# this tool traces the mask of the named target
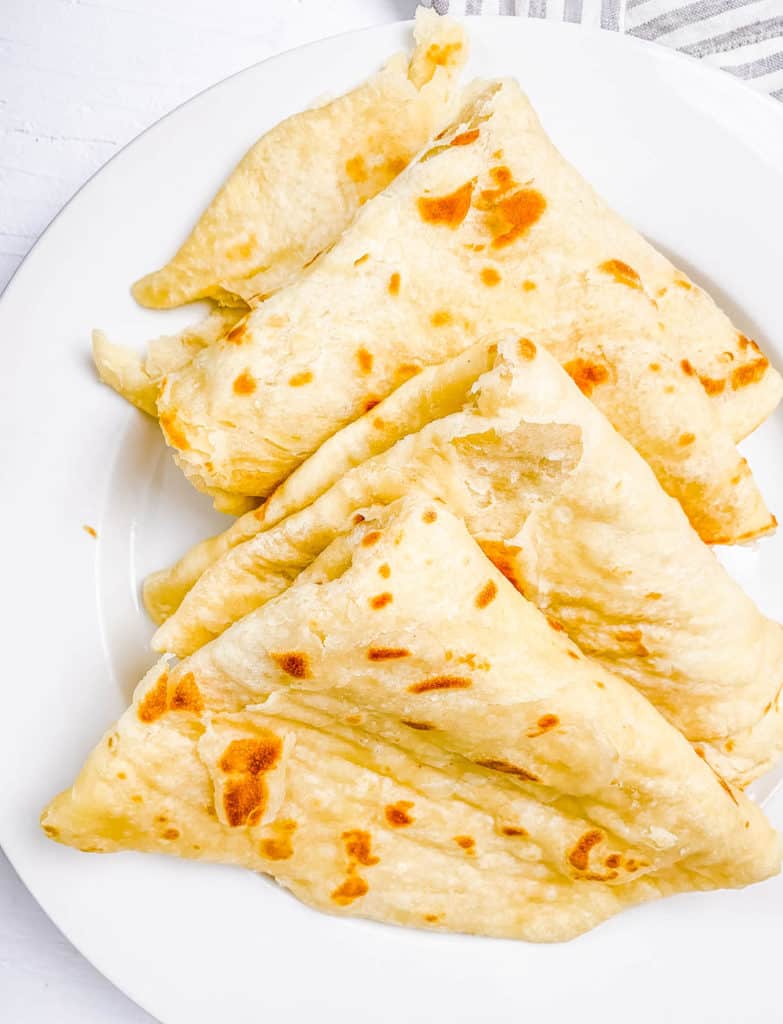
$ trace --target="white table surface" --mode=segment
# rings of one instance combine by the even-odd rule
[[[270,55],[316,39],[352,29],[412,17],[417,0],[0,0],[0,292],[43,229],[68,199],[108,158],[161,116],[202,89]],[[142,1024],[153,1020],[97,973],[56,929],[23,886],[0,851],[0,1020],[5,1024]]]

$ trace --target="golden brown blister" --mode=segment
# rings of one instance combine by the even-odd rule
[[[544,941],[567,940],[632,904],[681,891],[750,884],[779,870],[779,840],[759,809],[722,780],[637,692],[575,651],[488,561],[459,521],[440,502],[405,500],[336,541],[291,589],[171,671],[158,665],[139,686],[131,707],[93,751],[74,786],[45,809],[41,824],[50,838],[89,851],[143,850],[232,864],[266,872],[318,909],[406,925]],[[387,565],[389,602],[369,613],[381,565]]]

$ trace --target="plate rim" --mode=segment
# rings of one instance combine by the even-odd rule
[[[691,75],[730,90],[738,89],[747,102],[754,102],[767,112],[774,111],[783,133],[783,103],[753,88],[745,80],[736,79],[727,72],[689,55],[653,42],[622,33],[577,24],[503,15],[450,16],[467,25],[472,36],[485,28],[502,22],[505,30],[550,34],[554,37],[566,33],[585,33],[611,47],[638,50],[657,62],[690,69]],[[0,292],[0,331],[6,306],[27,270],[33,256],[46,241],[54,226],[77,199],[113,162],[141,143],[145,137],[206,94],[260,67],[283,62],[292,55],[319,48],[337,41],[413,29],[414,19],[402,19],[336,33],[285,49],[243,67],[199,90],[159,117],[122,146],[89,175],[65,202],[41,232]],[[113,968],[104,966],[102,955],[96,951],[87,952],[72,936],[70,926],[62,922],[60,913],[49,910],[37,895],[35,885],[29,881],[26,867],[8,851],[8,838],[3,836],[3,823],[0,817],[0,847],[19,879],[46,916],[81,956],[128,999],[156,1020],[160,1020],[146,1000],[133,994],[133,985],[119,979]],[[13,375],[9,374],[6,382],[11,383]]]

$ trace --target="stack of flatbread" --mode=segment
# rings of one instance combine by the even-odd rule
[[[777,525],[736,445],[770,413],[783,393],[781,376],[706,294],[610,210],[554,148],[515,81],[457,84],[468,48],[460,25],[420,10],[411,57],[400,55],[356,91],[274,127],[247,153],[169,264],[133,286],[139,302],[158,309],[208,297],[216,306],[205,320],[136,354],[95,333],[94,354],[101,378],[158,421],[178,464],[197,489],[240,518],[146,581],[144,596],[162,658],[140,683],[130,708],[97,745],[75,783],[43,812],[46,834],[81,850],[165,852],[265,871],[315,908],[413,926],[543,941],[571,939],[628,905],[687,890],[744,886],[778,872],[782,853],[776,832],[742,790],[783,754],[783,628],[766,618],[723,569],[707,545],[759,538]]]

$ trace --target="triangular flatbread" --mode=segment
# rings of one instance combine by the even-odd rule
[[[703,540],[728,543],[761,534],[775,525],[732,442],[762,419],[779,398],[783,381],[707,297],[607,207],[552,147],[518,85],[506,80],[477,91],[444,137],[361,211],[342,239],[294,284],[275,295],[168,381],[158,401],[161,425],[181,467],[198,488],[263,497],[332,434],[384,397],[419,369],[464,351],[488,332],[509,327],[548,347],[611,421],[651,464],[664,488],[680,501]]]
[[[348,531],[356,518],[400,498],[414,485],[446,502],[519,589],[601,664],[638,687],[730,779],[744,783],[764,771],[783,750],[783,720],[780,703],[783,627],[765,618],[693,531],[677,502],[665,495],[642,457],[619,436],[546,350],[512,336],[459,358],[491,366],[466,393],[463,409],[432,422],[346,473],[310,505],[230,549],[206,571],[154,636],[155,649],[186,655],[283,590],[338,535]],[[372,411],[384,422],[383,405]]]
[[[295,585],[176,668],[154,668],[138,689],[131,707],[95,748],[75,784],[46,808],[41,821],[49,837],[91,851],[141,850],[233,864],[268,873],[316,908],[407,925],[545,941],[568,939],[627,906],[674,892],[750,884],[779,870],[779,840],[759,809],[725,783],[638,693],[582,656],[487,560],[461,523],[438,503],[409,499],[335,544]]]
[[[442,364],[427,367],[393,392],[373,410],[349,424],[330,438],[285,480],[262,505],[244,514],[222,533],[195,544],[174,566],[151,574],[145,581],[143,590],[145,607],[154,621],[160,624],[170,617],[203,573],[228,551],[311,504],[345,474],[368,459],[385,451],[408,434],[415,433],[433,421],[461,410],[469,398],[470,390],[482,373],[491,368],[494,358],[489,344],[479,344]]]
[[[135,283],[132,293],[142,305],[164,309],[208,296],[226,304],[253,304],[286,284],[337,238],[363,203],[383,189],[447,119],[455,97],[456,75],[468,55],[463,28],[453,21],[421,8],[416,14],[415,48],[409,62],[404,53],[392,58],[383,70],[356,89],[327,104],[296,114],[269,131],[249,150],[205,212],[174,258],[164,267]]]

